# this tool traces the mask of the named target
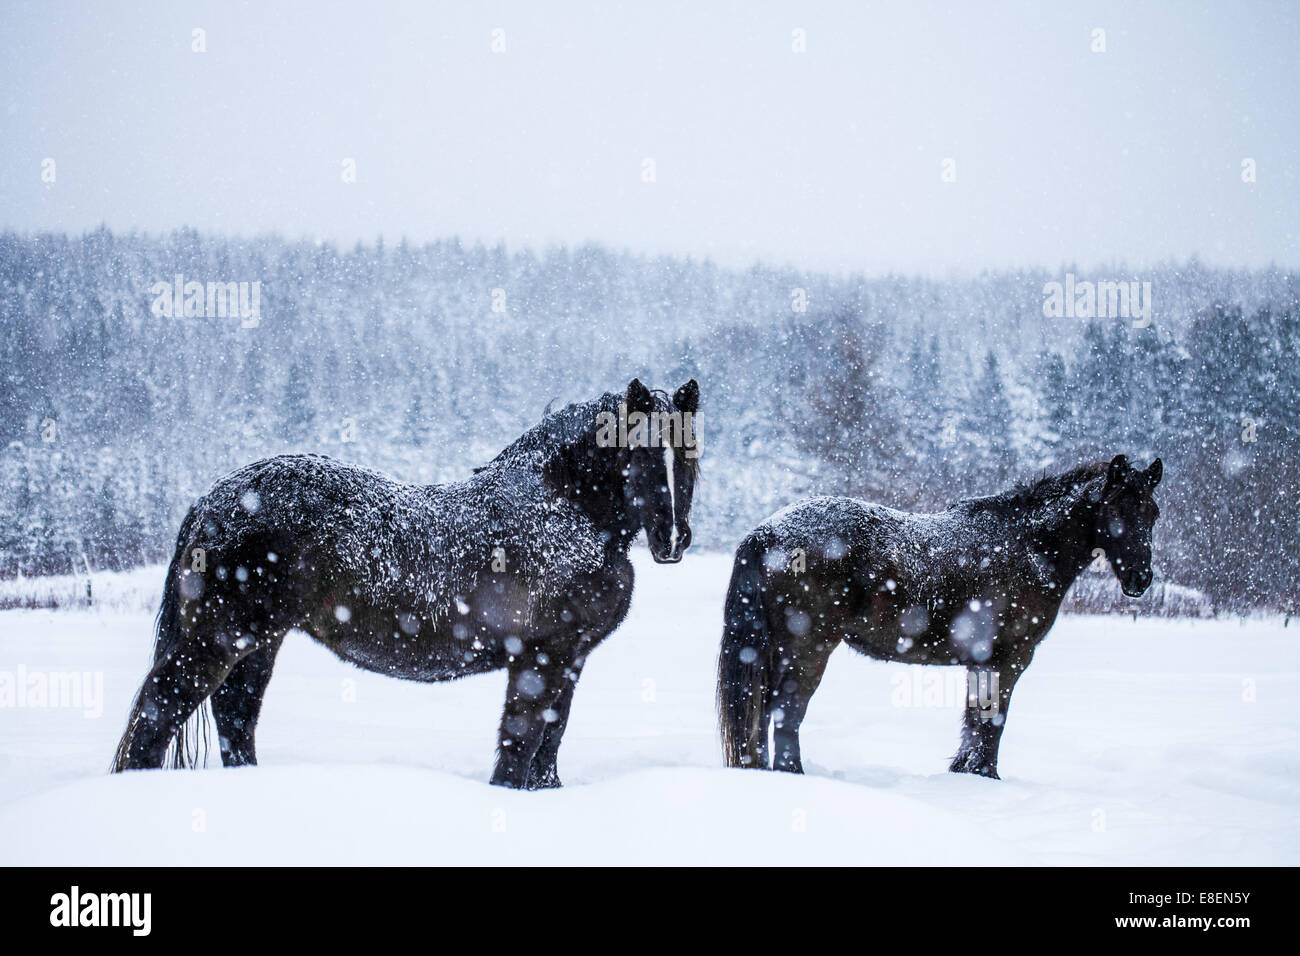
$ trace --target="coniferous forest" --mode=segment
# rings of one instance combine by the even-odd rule
[[[1166,462],[1154,553],[1158,579],[1198,590],[1220,611],[1295,610],[1300,589],[1300,521],[1294,491],[1300,484],[1300,286],[1291,272],[1213,269],[1191,260],[1133,274],[1122,267],[990,274],[954,279],[828,275],[762,267],[731,271],[701,260],[645,257],[598,246],[509,250],[448,240],[420,245],[379,241],[350,248],[277,238],[221,239],[187,230],[156,236],[98,231],[82,236],[4,233],[0,246],[0,578],[123,568],[166,560],[184,509],[219,476],[253,459],[294,450],[327,453],[419,482],[458,481],[553,407],[624,387],[633,376],[664,389],[694,377],[701,383],[702,476],[693,517],[697,547],[727,549],[768,513],[808,493],[850,494],[907,509],[937,509],[960,497],[992,493],[1051,470],[1119,453]],[[1151,282],[1152,321],[1044,316],[1044,287],[1064,276]],[[158,314],[156,284],[185,281],[260,284],[259,316],[253,324],[231,315]]]

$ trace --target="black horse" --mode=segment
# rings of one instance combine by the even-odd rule
[[[948,769],[996,778],[998,749],[1013,688],[1055,619],[1065,593],[1081,571],[1103,551],[1127,596],[1139,597],[1151,583],[1151,531],[1159,510],[1151,496],[1163,473],[1161,460],[1136,471],[1122,455],[995,496],[965,500],[936,515],[907,513],[849,498],[815,497],[785,508],[751,532],[738,547],[726,602],[718,681],[721,738],[727,766],[762,768],[769,766],[768,727],[773,724],[774,769],[802,772],[798,730],[832,652],[841,641],[874,658],[917,664],[962,665],[968,667],[968,691],[961,744]]]
[[[290,628],[305,631],[346,661],[391,676],[433,683],[505,668],[509,676],[492,783],[518,788],[558,787],[557,753],[586,656],[626,617],[634,585],[628,547],[642,528],[656,562],[677,562],[690,542],[689,516],[698,456],[691,424],[700,395],[693,379],[670,399],[633,379],[625,395],[611,394],[552,413],[463,483],[414,486],[321,456],[283,456],[260,461],[224,477],[191,508],[181,526],[159,613],[153,666],[138,693],[112,769],[162,767],[172,746],[177,766],[187,761],[186,722],[210,695],[224,766],[255,764],[254,731],[277,651]],[[633,428],[648,419],[668,429]]]

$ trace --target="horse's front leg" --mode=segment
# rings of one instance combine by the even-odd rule
[[[541,743],[531,762],[526,786],[529,790],[555,788],[562,786],[558,773],[558,751],[567,723],[581,667],[574,664],[563,677],[561,686],[548,711],[543,712],[542,717],[546,724]]]
[[[997,764],[1000,741],[1006,722],[1012,690],[1032,658],[1032,649],[1027,655],[982,665],[971,665],[968,669],[967,699],[963,714],[963,727],[961,744],[949,767],[949,772],[978,774],[998,780]]]
[[[572,666],[535,653],[515,657],[508,667],[508,683],[505,705],[499,730],[496,762],[491,784],[520,789],[528,786],[532,765],[548,735],[548,731],[560,713],[556,706],[567,692],[569,698],[563,711],[566,720],[576,674],[571,681],[568,675],[574,671]],[[558,751],[561,729],[555,734],[554,747]]]

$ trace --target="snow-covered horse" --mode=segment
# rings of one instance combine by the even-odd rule
[[[677,562],[690,542],[689,516],[698,455],[692,429],[673,426],[696,415],[699,391],[693,379],[669,398],[632,380],[625,395],[613,394],[551,413],[463,483],[427,486],[408,484],[319,455],[285,456],[259,461],[225,477],[193,505],[181,526],[159,613],[153,665],[136,699],[112,769],[160,767],[174,745],[177,766],[187,761],[186,722],[210,695],[224,765],[255,764],[254,730],[275,657],[287,630],[301,629],[344,659],[371,671],[432,683],[505,668],[509,678],[492,783],[518,788],[558,787],[557,753],[586,656],[621,623],[629,607],[634,582],[628,547],[642,528],[656,562]],[[623,427],[646,420],[669,423],[668,432]]]
[[[798,730],[833,650],[842,642],[874,658],[916,664],[963,665],[969,669],[961,745],[949,769],[997,778],[998,749],[1013,688],[1055,619],[1065,593],[1082,570],[1104,552],[1126,596],[1139,597],[1151,583],[1151,531],[1158,512],[1152,493],[1162,476],[1161,460],[1136,471],[1122,454],[1111,461],[1087,465],[996,496],[964,500],[938,514],[912,514],[849,498],[817,497],[788,506],[751,532],[738,547],[726,602],[718,681],[719,727],[728,766],[768,768],[768,725],[773,725],[773,769],[802,772]]]

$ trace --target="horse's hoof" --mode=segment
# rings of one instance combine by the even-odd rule
[[[979,775],[995,780],[1000,779],[995,766],[991,766],[975,759],[959,757],[955,758],[949,768],[949,772],[956,773],[967,773]]]

